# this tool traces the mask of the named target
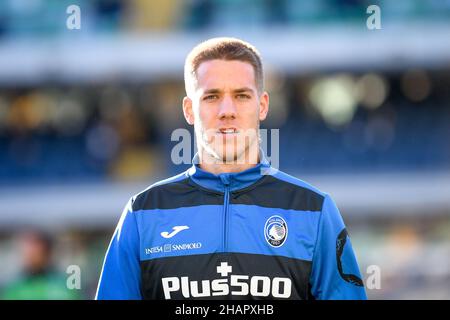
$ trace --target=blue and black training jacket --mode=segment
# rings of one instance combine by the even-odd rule
[[[222,173],[217,175],[204,171],[196,163],[188,170],[176,176],[156,183],[130,199],[123,212],[106,253],[95,299],[366,299],[366,294],[354,252],[342,218],[337,207],[329,195],[298,179],[271,167],[263,155],[261,162],[256,166],[238,173]]]

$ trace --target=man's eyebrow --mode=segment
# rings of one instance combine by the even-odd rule
[[[218,89],[214,89],[214,88],[212,89],[208,89],[203,92],[203,94],[216,94],[221,92],[222,91]]]
[[[233,90],[233,93],[239,93],[248,92],[253,93],[253,91],[251,88],[247,87],[241,87],[243,88],[238,88]],[[214,88],[209,89],[205,90],[203,94],[214,94],[221,93],[222,91],[222,90]]]
[[[248,92],[253,93],[253,90],[252,89],[247,87],[242,87],[244,88],[240,88],[233,90],[233,92],[238,93]]]

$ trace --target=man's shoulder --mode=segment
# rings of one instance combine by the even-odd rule
[[[188,179],[187,171],[185,171],[176,175],[156,182],[152,184],[143,190],[134,195],[131,199],[133,211],[137,211],[146,207],[152,197],[162,193],[167,193],[167,191],[171,191],[178,192],[185,188],[189,188],[189,185],[185,183]]]
[[[292,185],[292,188],[295,188],[308,191],[312,194],[316,194],[317,196],[326,197],[327,195],[328,194],[317,187],[299,178],[289,174],[280,170],[273,170],[273,171],[270,175],[275,179],[279,180],[280,182]]]
[[[328,194],[309,183],[301,179],[277,169],[272,169],[265,179],[265,184],[262,189],[266,188],[267,197],[271,197],[272,201],[285,202],[288,198],[289,208],[304,211],[321,211],[324,202]]]

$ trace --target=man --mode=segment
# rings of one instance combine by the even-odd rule
[[[263,70],[259,53],[252,45],[234,38],[215,38],[200,44],[191,51],[185,62],[185,76],[186,96],[183,101],[183,110],[186,121],[194,126],[198,148],[191,169],[176,176],[156,183],[130,199],[121,217],[106,254],[97,292],[96,299],[367,299],[352,247],[339,211],[330,196],[304,182],[271,167],[259,146],[259,122],[266,118],[269,106],[269,96],[263,86]]]
[[[67,275],[63,272],[58,271],[52,263],[53,248],[54,244],[49,235],[42,231],[33,229],[20,232],[17,237],[18,247],[22,262],[22,267],[19,274],[10,282],[6,286],[0,294],[0,299],[15,300],[68,300],[83,298],[77,290],[70,290],[66,285]]]

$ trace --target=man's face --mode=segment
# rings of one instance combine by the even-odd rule
[[[254,68],[250,63],[234,60],[209,60],[200,64],[197,70],[197,78],[195,90],[189,98],[185,97],[184,104],[185,117],[190,124],[194,124],[198,145],[217,161],[229,162],[245,158],[246,152],[251,149],[258,151],[259,121],[265,120],[268,110],[268,94],[265,92],[259,95],[257,89]]]
[[[19,238],[20,249],[22,256],[23,260],[24,268],[30,272],[34,272],[39,271],[45,268],[50,262],[50,250],[43,240],[39,236],[32,233],[26,233]]]

